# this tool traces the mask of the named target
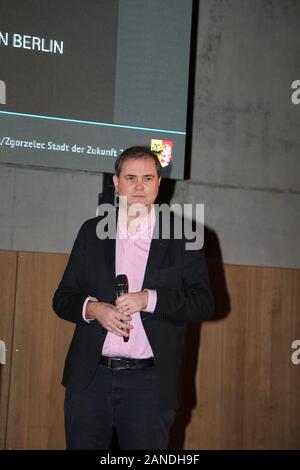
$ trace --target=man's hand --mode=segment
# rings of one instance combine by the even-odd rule
[[[140,312],[146,308],[148,303],[148,291],[140,291],[142,292],[128,293],[120,296],[115,300],[116,308],[119,313],[124,314],[130,315],[136,312]]]
[[[119,336],[129,337],[125,330],[125,324],[120,321],[121,320],[126,321],[126,329],[131,329],[134,327],[129,323],[132,318],[130,312],[123,313],[118,311],[113,305],[101,302],[89,301],[87,304],[86,313],[86,317],[88,320],[95,319],[108,331]]]

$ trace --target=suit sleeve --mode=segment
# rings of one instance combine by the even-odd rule
[[[74,323],[80,323],[87,324],[82,317],[82,309],[85,301],[88,294],[84,292],[84,281],[83,283],[85,268],[85,231],[86,227],[85,222],[80,229],[74,244],[65,270],[61,281],[53,297],[53,308],[56,314],[61,318]]]
[[[213,316],[214,306],[214,299],[210,288],[205,256],[204,249],[198,250],[186,250],[184,247],[182,271],[183,289],[178,289],[166,287],[157,287],[157,303],[154,312],[155,317],[160,320],[178,321],[201,322],[209,319]]]

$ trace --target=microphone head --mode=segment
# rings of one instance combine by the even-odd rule
[[[128,293],[128,279],[126,274],[118,274],[116,278],[116,286],[117,296],[119,296]]]

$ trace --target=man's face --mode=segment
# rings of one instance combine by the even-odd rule
[[[119,196],[127,196],[127,202],[128,206],[135,204],[141,204],[146,205],[148,209],[150,209],[156,198],[158,193],[161,177],[158,177],[155,162],[150,158],[132,158],[124,162],[119,177],[115,175],[113,177],[114,184]]]

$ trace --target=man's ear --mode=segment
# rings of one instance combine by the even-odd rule
[[[116,193],[118,190],[118,179],[117,175],[113,175],[113,182],[115,187]]]

